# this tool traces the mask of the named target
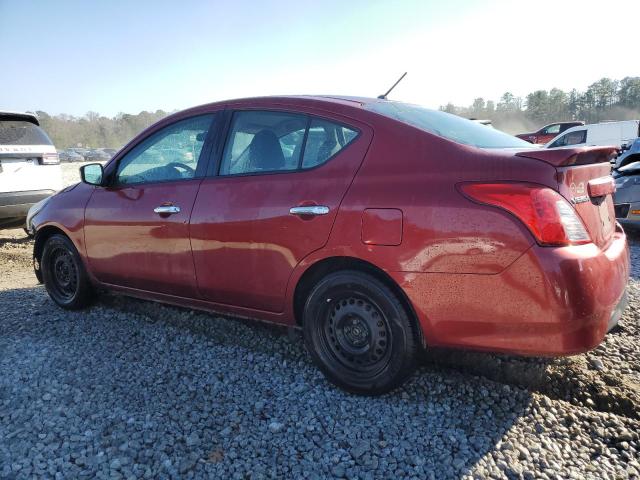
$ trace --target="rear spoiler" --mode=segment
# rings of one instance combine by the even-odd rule
[[[516,156],[534,159],[546,162],[556,167],[611,162],[617,155],[617,148],[613,147],[578,147],[574,148],[557,148],[529,150],[516,153]]]
[[[41,125],[36,115],[29,113],[18,112],[0,111],[0,120],[11,121],[24,121],[29,122],[37,126]]]

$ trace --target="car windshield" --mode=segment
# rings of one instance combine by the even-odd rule
[[[45,132],[41,128],[34,124],[26,121],[2,120],[0,123],[0,145],[52,145],[51,141]]]
[[[531,144],[525,141],[490,127],[444,112],[427,109],[416,105],[387,101],[369,103],[364,108],[377,113],[398,120],[430,133],[446,138],[455,142],[480,148],[532,148]]]

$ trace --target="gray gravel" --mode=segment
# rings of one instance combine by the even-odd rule
[[[424,365],[403,389],[379,398],[354,397],[329,385],[311,362],[299,340],[289,338],[281,329],[120,297],[104,296],[96,307],[76,314],[56,309],[30,271],[31,242],[19,231],[0,231],[0,478],[481,478],[639,478],[640,376],[639,332],[640,284],[636,262],[630,287],[631,305],[618,328],[595,351],[567,359],[547,360],[445,351],[430,352]],[[640,253],[639,236],[632,238],[634,257]]]

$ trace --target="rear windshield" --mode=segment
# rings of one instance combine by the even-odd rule
[[[408,124],[428,132],[462,144],[483,148],[531,148],[532,144],[490,127],[445,112],[432,110],[414,105],[397,102],[382,101],[364,105],[366,109]]]
[[[23,121],[0,120],[0,145],[52,145],[51,141],[47,135],[40,127],[29,122]]]

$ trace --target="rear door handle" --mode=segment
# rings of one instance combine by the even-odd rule
[[[180,212],[180,208],[178,206],[172,205],[162,205],[155,208],[154,207],[154,212],[157,214],[175,214]]]
[[[289,212],[294,215],[303,216],[317,216],[324,215],[328,214],[330,210],[328,206],[314,205],[308,206],[299,206],[290,208]]]

